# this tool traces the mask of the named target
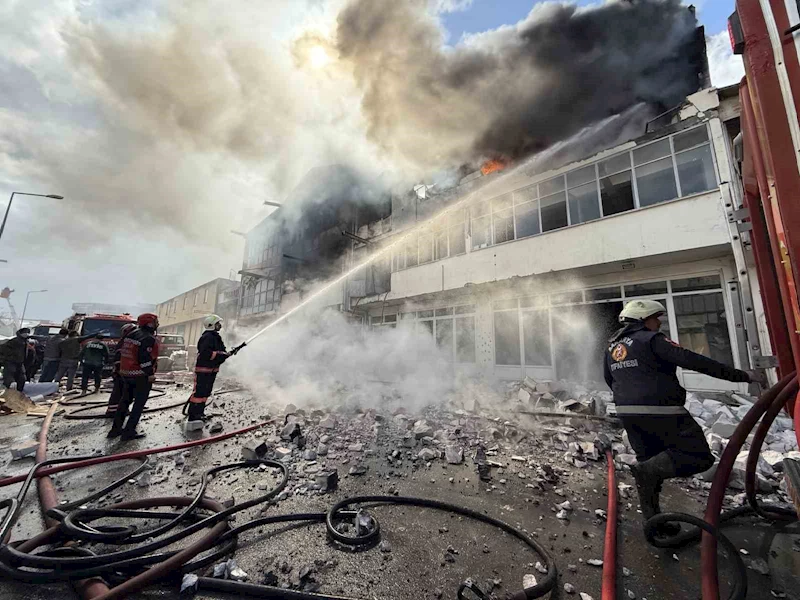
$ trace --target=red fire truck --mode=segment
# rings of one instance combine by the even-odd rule
[[[96,333],[104,333],[101,341],[112,351],[121,338],[121,330],[124,325],[130,323],[136,323],[136,318],[127,313],[121,314],[103,314],[99,313],[87,314],[77,312],[63,321],[63,327],[70,331],[77,331],[80,336]],[[104,370],[104,375],[110,374],[111,366],[110,363]]]

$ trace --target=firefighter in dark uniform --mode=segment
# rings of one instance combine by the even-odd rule
[[[17,331],[14,337],[0,344],[0,362],[3,372],[3,384],[7,389],[12,383],[16,383],[16,391],[23,392],[26,381],[25,364],[27,352],[27,344],[30,333],[30,328],[24,327]]]
[[[106,416],[113,416],[116,412],[122,392],[122,381],[119,372],[121,357],[121,351],[124,339],[137,328],[135,323],[127,323],[121,327],[121,336],[112,354],[113,365],[112,372],[112,390],[109,398],[106,412]]]
[[[222,326],[223,319],[217,315],[209,315],[203,320],[204,330],[197,344],[197,355],[195,371],[195,384],[193,392],[188,401],[188,408],[187,421],[207,420],[204,412],[206,403],[212,392],[216,377],[220,367],[231,355],[227,350],[219,332]]]
[[[635,300],[628,303],[618,317],[623,326],[609,341],[604,362],[605,380],[612,390],[617,413],[627,433],[638,462],[632,469],[635,479],[643,516],[646,521],[660,512],[659,499],[663,481],[676,477],[687,477],[708,470],[715,462],[701,427],[684,407],[687,391],[680,385],[675,370],[680,367],[732,382],[749,382],[757,374],[739,370],[681,347],[660,332],[660,319],[667,311],[661,303],[651,300]],[[661,536],[674,535],[680,531],[680,525],[668,523],[661,526],[656,533]]]
[[[137,318],[138,328],[124,339],[120,351],[120,359],[119,374],[121,378],[121,396],[111,429],[107,435],[110,439],[119,436],[123,440],[139,439],[145,435],[137,432],[136,427],[140,418],[155,379],[158,353],[158,344],[155,333],[159,325],[157,314],[145,313]],[[128,417],[128,408],[132,401],[133,404]]]

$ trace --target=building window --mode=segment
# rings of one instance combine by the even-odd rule
[[[512,240],[514,239],[514,219],[512,203],[514,198],[510,193],[492,200],[493,243],[496,244]]]
[[[564,177],[562,176],[543,182],[539,186],[541,218],[541,227],[543,232],[554,230],[568,226],[568,221],[567,210]]]
[[[569,217],[571,225],[594,220],[600,217],[600,209],[598,195],[597,178],[594,164],[571,171],[567,175],[567,180],[569,207]]]
[[[498,365],[519,366],[521,357],[520,348],[519,315],[518,309],[494,312],[495,363]]]
[[[182,310],[186,310],[187,307],[188,295],[187,293],[183,298],[183,303]]]
[[[632,179],[631,160],[629,153],[625,153],[600,162],[598,168],[601,199],[603,215],[608,216],[635,209],[635,204]]]
[[[720,290],[719,292],[701,293],[676,296],[673,299],[679,341],[682,346],[693,351],[729,365],[733,367],[733,358],[723,294]]]
[[[461,316],[455,318],[456,334],[456,361],[460,363],[474,363],[476,359],[475,342],[475,320],[474,316]]]
[[[523,338],[525,365],[534,366],[548,366],[552,365],[550,333],[549,310],[538,310],[522,311]]]
[[[673,167],[672,158],[668,157],[636,167],[636,181],[640,207],[644,207],[676,198],[678,196]]]
[[[533,185],[513,193],[514,195],[514,214],[516,237],[517,239],[539,234],[541,230],[539,214],[538,185]]]
[[[465,224],[466,218],[466,210],[459,209],[451,212],[447,216],[448,228],[449,256],[457,256],[466,252]]]
[[[434,261],[434,249],[433,247],[434,239],[433,233],[424,232],[419,234],[419,264],[423,264]]]
[[[197,306],[199,298],[199,292],[196,292],[194,293],[193,306]]]
[[[488,247],[491,243],[491,218],[489,202],[483,201],[474,205],[471,210],[471,224],[472,250]]]
[[[203,305],[208,303],[209,292],[209,290],[207,287],[204,291]]]

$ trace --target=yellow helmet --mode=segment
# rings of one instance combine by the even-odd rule
[[[660,302],[652,300],[634,300],[625,305],[619,316],[619,322],[630,321],[643,321],[650,317],[662,315],[666,313],[666,308]]]

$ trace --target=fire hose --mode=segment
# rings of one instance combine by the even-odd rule
[[[744,600],[747,595],[747,577],[745,564],[734,544],[719,529],[720,525],[740,516],[754,514],[770,520],[793,521],[798,518],[794,510],[778,506],[762,506],[757,499],[756,486],[756,468],[763,442],[774,420],[798,392],[798,379],[793,372],[763,393],[750,409],[730,439],[719,461],[710,492],[704,519],[684,513],[664,513],[654,516],[645,523],[645,535],[649,543],[658,548],[677,548],[698,540],[702,534],[701,556],[702,600],[719,600],[719,587],[717,557],[717,540],[721,543],[733,565],[736,578],[728,596],[728,600]],[[760,421],[752,442],[746,466],[745,488],[748,505],[721,512],[726,487],[737,456],[750,433]],[[607,454],[609,461],[609,506],[606,537],[602,598],[608,600],[615,598],[616,554],[611,547],[616,545],[616,518],[612,519],[611,501],[612,495],[611,485],[614,480],[613,462]],[[666,523],[686,523],[696,527],[672,537],[656,537],[657,528]],[[800,423],[800,402],[794,402],[795,423]],[[614,568],[606,567],[610,558]]]
[[[200,487],[193,497],[150,498],[92,508],[85,506],[124,484],[130,477],[146,468],[146,459],[131,473],[84,498],[57,507],[52,484],[46,476],[56,472],[114,461],[136,459],[201,443],[209,443],[251,430],[255,427],[172,447],[96,457],[45,459],[46,433],[55,410],[51,410],[43,425],[38,463],[22,478],[24,482],[16,497],[0,501],[0,509],[7,509],[0,527],[0,576],[29,583],[74,582],[85,599],[108,600],[122,598],[158,581],[204,568],[235,551],[239,533],[269,524],[292,522],[324,522],[329,537],[341,546],[366,547],[376,544],[381,533],[378,521],[358,505],[397,505],[414,506],[450,512],[491,525],[518,539],[538,554],[546,566],[547,573],[538,583],[511,596],[512,600],[530,600],[550,593],[557,579],[556,566],[551,555],[536,539],[502,521],[468,508],[431,499],[394,496],[361,496],[342,500],[325,512],[280,515],[258,518],[231,529],[229,521],[236,513],[271,500],[286,487],[289,472],[283,463],[264,459],[250,460],[213,467],[204,474]],[[253,499],[227,507],[205,497],[208,482],[217,474],[234,469],[262,467],[279,470],[281,480],[273,489]],[[31,483],[38,477],[40,481],[40,500],[51,527],[25,542],[7,542]],[[298,600],[317,600],[334,597],[302,592],[291,592],[271,586],[201,578],[197,584],[204,589],[275,598],[294,598]],[[130,525],[119,526],[93,523],[103,519],[162,520],[163,524],[141,531]],[[458,588],[458,599],[466,600],[468,592],[480,600],[489,598],[472,580],[467,580]],[[97,555],[81,543],[99,543],[134,547]],[[180,550],[158,551],[204,530],[202,537]],[[355,535],[347,535],[337,530],[337,523],[354,520],[357,525]],[[179,512],[153,512],[147,508],[183,507]],[[7,477],[0,485],[7,485],[19,479]],[[43,493],[44,481],[50,484],[49,492]],[[37,551],[46,545],[51,549]]]

